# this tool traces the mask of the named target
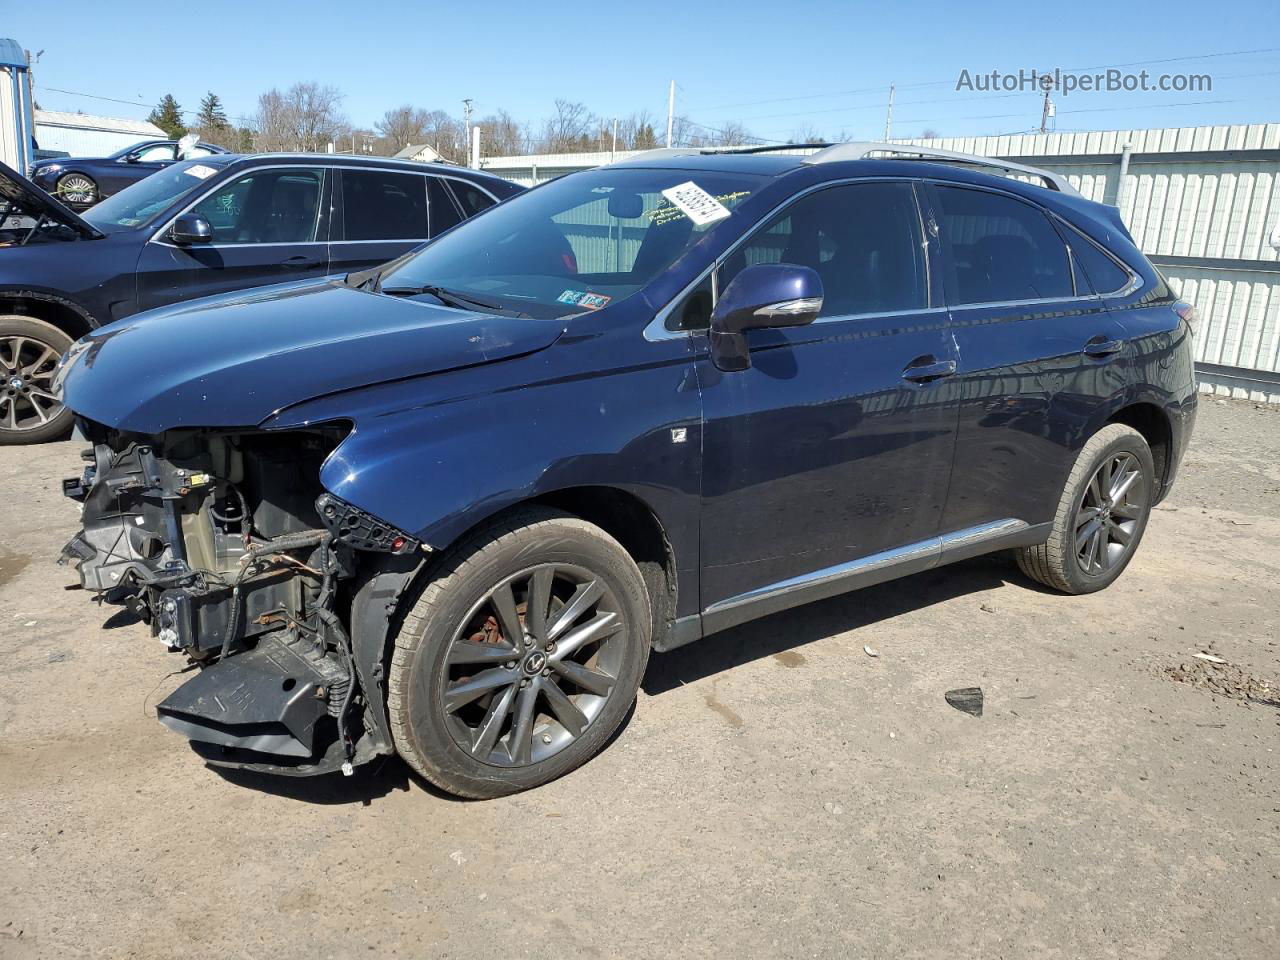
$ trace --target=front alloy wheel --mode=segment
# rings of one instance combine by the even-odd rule
[[[479,761],[499,766],[530,765],[554,757],[581,736],[602,712],[614,690],[624,658],[627,626],[611,589],[599,578],[575,565],[546,564],[516,574],[491,590],[455,635],[446,656],[449,669],[442,706],[456,744]]]
[[[71,344],[70,338],[52,325],[25,316],[0,316],[0,444],[19,444],[39,442],[61,436],[69,427],[73,416],[53,390],[53,379],[60,356]]]
[[[59,179],[56,186],[56,193],[59,199],[66,203],[82,206],[92,205],[97,200],[97,188],[95,182],[85,174],[71,173]]]
[[[388,681],[387,710],[398,753],[413,769],[438,787],[465,797],[496,797],[540,785],[570,771],[594,755],[618,728],[634,701],[649,651],[653,610],[644,579],[631,555],[604,530],[579,518],[543,507],[530,507],[487,524],[436,560],[418,599],[396,633]]]

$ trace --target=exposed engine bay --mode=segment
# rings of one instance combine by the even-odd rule
[[[318,479],[323,462],[346,434],[346,427],[327,426],[290,432],[175,430],[153,437],[123,433],[80,421],[94,445],[82,454],[89,463],[81,477],[64,481],[64,493],[83,504],[83,529],[65,545],[60,562],[75,561],[83,587],[135,614],[170,651],[184,654],[198,673],[156,707],[161,723],[189,738],[207,762],[289,773],[351,772],[352,765],[392,751],[382,715],[380,651],[369,648],[358,664],[350,627],[353,609],[363,609],[380,575],[402,588],[423,556],[420,542],[322,490]],[[368,620],[386,626],[387,604]]]

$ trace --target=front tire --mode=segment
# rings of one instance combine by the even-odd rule
[[[80,207],[86,207],[96,203],[99,198],[97,184],[92,178],[85,174],[74,172],[63,175],[58,179],[55,189],[56,196],[66,204]]]
[[[1067,594],[1082,594],[1104,589],[1118,578],[1134,555],[1146,528],[1157,485],[1152,455],[1144,436],[1124,424],[1109,424],[1097,432],[1082,448],[1066,484],[1053,523],[1052,533],[1046,543],[1019,549],[1017,556],[1019,567],[1030,578]]]
[[[60,358],[72,344],[71,338],[61,330],[46,322],[22,315],[1,315],[0,320],[0,445],[30,444],[61,438],[69,432],[74,416],[53,391],[53,378]]]
[[[651,607],[640,569],[619,543],[600,528],[560,511],[534,507],[485,526],[444,555],[395,636],[388,685],[388,710],[397,750],[413,769],[436,786],[462,797],[491,798],[529,789],[555,779],[589,760],[618,728],[633,703],[648,658],[651,633]]]

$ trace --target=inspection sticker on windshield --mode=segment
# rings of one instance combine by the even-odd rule
[[[557,298],[558,302],[575,305],[594,310],[604,307],[612,298],[608,295],[596,294],[583,291],[566,290]]]
[[[663,196],[685,213],[697,225],[704,225],[716,222],[730,216],[730,210],[691,180],[662,191]]]
[[[216,172],[215,168],[205,165],[201,165],[197,164],[186,168],[183,172],[188,175],[196,177],[203,180],[214,174]]]

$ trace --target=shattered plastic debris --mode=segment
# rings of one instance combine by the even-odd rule
[[[982,689],[977,687],[971,688],[961,688],[948,691],[944,694],[946,701],[955,708],[976,717],[982,717],[984,702]]]
[[[865,654],[870,657],[874,658],[879,657],[879,651],[876,649],[868,645],[864,645],[863,649]]]
[[[1226,664],[1228,661],[1223,658],[1207,653],[1200,652],[1192,655],[1197,659],[1216,664]]]

